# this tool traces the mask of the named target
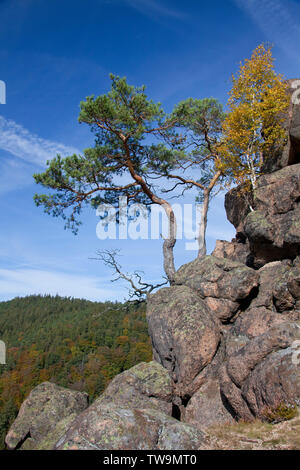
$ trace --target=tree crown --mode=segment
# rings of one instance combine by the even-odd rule
[[[240,67],[237,77],[232,77],[233,85],[229,95],[229,111],[223,125],[223,135],[222,156],[220,168],[230,174],[238,183],[250,180],[254,188],[257,175],[261,173],[262,164],[264,159],[271,155],[275,147],[282,146],[286,137],[286,133],[283,126],[285,115],[289,105],[289,98],[287,92],[287,85],[281,76],[274,71],[274,60],[272,56],[272,48],[261,44],[253,52],[251,58],[246,60]]]
[[[54,190],[55,194],[47,194],[35,195],[35,204],[43,206],[46,212],[55,216],[60,216],[66,220],[66,226],[76,232],[80,223],[78,217],[84,204],[97,205],[102,202],[110,203],[117,207],[118,197],[123,195],[127,197],[129,203],[134,202],[151,203],[149,198],[150,186],[146,182],[149,161],[158,153],[168,155],[166,144],[175,138],[172,129],[172,123],[162,109],[160,103],[155,103],[147,98],[144,87],[135,87],[128,84],[126,79],[111,75],[111,91],[98,97],[90,96],[80,104],[79,122],[88,124],[91,128],[95,135],[95,146],[84,150],[82,155],[74,155],[63,158],[59,155],[47,163],[48,167],[45,172],[34,175],[35,181],[47,188]],[[156,139],[157,143],[149,143],[149,135]],[[131,177],[131,182],[124,184],[124,177]],[[67,213],[70,208],[71,212]]]
[[[203,191],[210,190],[210,185],[213,179],[213,185],[217,184],[213,177],[219,170],[216,164],[218,158],[218,147],[220,140],[222,129],[222,124],[225,117],[221,104],[214,98],[197,99],[189,98],[176,105],[171,115],[171,118],[177,131],[176,146],[169,152],[164,149],[160,152],[156,152],[156,157],[152,162],[151,168],[158,174],[164,175],[168,179],[178,180],[175,187],[182,185],[183,191],[192,187],[198,188],[200,196],[196,199],[202,201]]]

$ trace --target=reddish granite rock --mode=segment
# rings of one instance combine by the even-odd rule
[[[67,419],[70,415],[73,418],[88,406],[88,394],[67,389],[48,382],[44,382],[33,389],[22,405],[18,415],[11,427],[5,439],[6,444],[9,449],[14,449],[25,444],[27,440],[30,440],[30,448],[37,447],[40,441],[49,435],[56,427],[58,423],[65,422],[65,426],[62,426],[62,433],[66,426],[71,424]]]
[[[147,309],[147,317],[150,335],[152,339],[154,358],[168,370],[174,382],[182,385],[187,391],[195,378],[214,357],[220,340],[220,331],[218,326],[203,300],[193,290],[186,286],[176,286],[168,288],[164,288],[149,297]]]
[[[112,404],[108,404],[100,407],[93,405],[80,415],[76,419],[68,431],[56,444],[54,448],[56,450],[177,450],[198,450],[205,441],[205,434],[196,428],[176,420],[155,409],[135,409],[123,407]]]

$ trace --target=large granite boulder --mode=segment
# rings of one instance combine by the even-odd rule
[[[254,196],[251,196],[251,207],[255,210],[251,211],[248,197],[242,188],[235,188],[227,193],[225,199],[225,206],[228,218],[234,225],[240,234],[242,233],[250,243],[250,255],[248,259],[255,268],[261,268],[264,264],[274,261],[286,259],[293,259],[299,255],[300,249],[300,162],[270,174],[262,175],[258,180]]]
[[[247,298],[252,290],[258,285],[258,275],[254,270],[240,263],[232,261],[228,259],[222,259],[211,256],[207,256],[202,258],[198,258],[192,262],[181,267],[177,272],[175,276],[175,283],[178,285],[185,285],[191,288],[195,291],[203,298],[212,297],[220,299],[227,299],[235,302],[239,302]]]
[[[257,296],[252,300],[251,304],[251,308],[265,307],[275,312],[274,297],[274,293],[277,287],[281,282],[293,266],[292,262],[289,260],[285,260],[283,261],[275,261],[267,264],[258,270],[259,278],[259,290]]]
[[[115,377],[104,392],[89,408],[79,415],[69,428],[63,437],[59,438],[54,448],[58,450],[140,450],[144,449],[151,450],[157,449],[161,450],[184,449],[194,450],[199,448],[206,437],[202,432],[178,421],[170,416],[172,412],[172,403],[173,383],[170,378],[168,371],[155,361],[148,363],[141,363]]]
[[[296,321],[300,319],[299,299],[300,293],[300,270],[296,260],[293,264],[289,259],[281,262],[278,261],[267,264],[258,271],[259,277],[259,289],[256,297],[253,299],[248,308],[239,315],[226,338],[227,354],[229,357],[239,343],[244,345],[246,341],[267,332],[271,327],[285,322],[289,320]]]
[[[227,409],[223,398],[220,389],[219,379],[216,377],[208,377],[203,384],[192,396],[182,414],[182,420],[187,423],[199,428],[204,429],[208,428],[213,425],[233,423],[234,421],[233,417]]]
[[[221,392],[226,399],[236,418],[250,419],[254,416],[259,416],[262,410],[262,403],[265,408],[274,405],[275,400],[277,404],[282,403],[294,404],[299,402],[300,398],[299,380],[300,376],[299,367],[292,362],[293,346],[300,338],[300,332],[299,323],[287,321],[272,326],[261,334],[250,339],[246,337],[245,343],[235,350],[231,350],[227,360],[220,373]],[[249,401],[250,394],[258,394],[263,393],[261,403],[257,402],[256,409]],[[280,366],[281,380],[277,380],[275,370]],[[264,380],[267,380],[264,387],[260,387]]]
[[[295,349],[292,342],[289,347],[278,351],[276,349],[254,368],[242,385],[241,389],[241,393],[251,412],[256,417],[264,419],[265,408],[274,409],[283,404],[290,406],[300,406],[300,372],[298,359],[296,361]]]
[[[258,285],[259,276],[253,269],[248,267],[241,263],[224,258],[217,258],[214,256],[207,256],[198,259],[181,267],[175,275],[175,283],[179,285],[186,285],[195,291],[201,297],[213,316],[221,321],[226,322],[232,318],[237,313],[241,306],[251,295]]]
[[[99,409],[103,406],[109,404],[125,406],[128,408],[151,408],[159,410],[169,415],[173,414],[172,412],[173,383],[167,370],[161,366],[158,362],[154,361],[148,363],[141,363],[122,373],[116,376],[108,386],[101,396],[94,402],[94,406]]]
[[[154,358],[168,370],[174,382],[182,387],[182,393],[188,393],[188,389],[197,376],[214,357],[220,340],[220,333],[219,328],[202,299],[193,290],[186,286],[175,286],[169,288],[165,288],[150,296],[147,308],[147,318],[149,326],[149,331],[152,341]]]
[[[57,440],[57,433],[63,434],[77,415],[88,407],[88,395],[85,393],[69,390],[49,382],[44,382],[33,389],[20,408],[18,416],[12,425],[6,437],[5,441],[8,449],[27,448],[38,448],[40,442],[50,434],[54,433],[53,439]]]
[[[56,426],[52,429],[43,437],[38,441],[31,438],[26,439],[24,443],[20,448],[20,450],[52,450],[58,440],[63,436],[64,436],[68,429],[70,428],[78,414],[73,412],[72,414],[57,422]]]
[[[242,264],[252,266],[252,257],[250,251],[249,243],[246,237],[243,233],[237,233],[237,237],[230,242],[222,240],[217,240],[215,248],[211,255],[217,258],[224,258],[241,263]]]
[[[225,194],[224,204],[227,217],[230,223],[234,226],[238,233],[243,233],[244,227],[243,222],[247,216],[251,211],[250,207],[253,207],[253,196],[252,192],[246,192],[243,186],[241,185],[233,188]]]
[[[54,449],[59,450],[181,450],[198,450],[205,441],[205,434],[199,430],[187,424],[178,421],[156,409],[136,409],[123,407],[110,403],[100,407],[96,404],[91,405],[88,409],[78,416],[73,424],[67,432],[56,444]]]
[[[300,267],[297,259],[286,271],[273,288],[272,290],[274,306],[279,313],[292,313],[295,319],[298,318],[297,314],[300,314]]]
[[[67,390],[50,383],[44,383],[35,388],[23,404],[16,420],[13,424],[6,438],[6,443],[10,449],[19,448],[22,444],[22,449],[29,450],[50,450],[71,426],[77,415],[88,407],[87,394]],[[101,415],[103,409],[108,409],[109,406],[129,409],[144,408],[161,411],[167,415],[172,415],[173,383],[168,373],[161,365],[154,361],[149,363],[141,363],[115,377],[100,397],[94,401],[92,409]]]
[[[300,252],[300,164],[286,167],[279,171],[268,175],[264,175],[259,178],[257,188],[255,192],[254,205],[255,210],[249,214],[244,221],[244,231],[250,243],[250,248],[255,260],[255,265],[258,267],[272,261],[284,259],[294,259]]]
[[[252,339],[268,331],[271,327],[287,321],[286,317],[264,307],[250,307],[247,311],[243,312],[237,319],[226,338],[227,342],[227,347],[239,338],[242,342],[243,346],[247,341],[247,339]],[[232,351],[226,350],[229,355]]]

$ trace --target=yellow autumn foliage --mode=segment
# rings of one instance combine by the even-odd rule
[[[219,166],[223,173],[227,173],[238,183],[251,182],[253,188],[255,188],[257,176],[261,173],[264,158],[272,158],[275,149],[282,147],[287,137],[283,125],[289,104],[289,97],[287,91],[287,85],[282,76],[276,73],[274,69],[274,59],[272,55],[272,48],[261,44],[254,50],[250,59],[246,59],[244,63],[241,63],[237,77],[232,77],[233,84],[228,101],[229,111],[223,124],[223,138],[219,150]]]

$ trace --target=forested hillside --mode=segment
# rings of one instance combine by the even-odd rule
[[[3,448],[5,434],[24,398],[34,386],[44,381],[52,381],[59,385],[87,392],[92,400],[101,393],[112,378],[117,374],[142,361],[151,361],[152,352],[148,335],[144,307],[118,303],[98,303],[76,299],[46,296],[31,296],[24,298],[16,298],[10,301],[0,303],[0,339],[7,344],[7,364],[0,367],[0,448]]]

